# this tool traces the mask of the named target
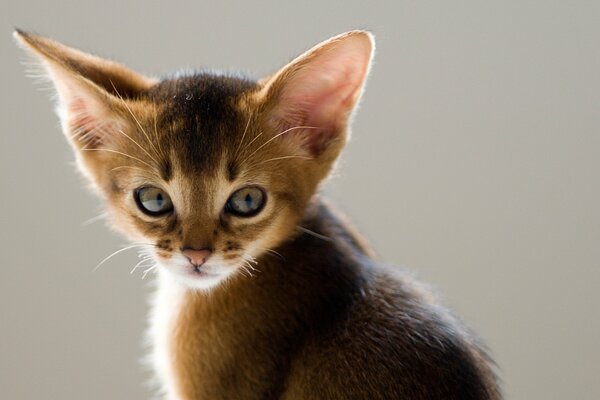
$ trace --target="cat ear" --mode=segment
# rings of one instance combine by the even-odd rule
[[[48,76],[54,84],[58,95],[58,112],[64,132],[77,149],[98,147],[108,145],[125,123],[124,101],[151,86],[156,82],[119,64],[68,47],[50,39],[25,32],[16,29],[14,36],[22,47],[28,50],[40,60]]]
[[[367,31],[351,31],[332,38],[314,47],[291,62],[265,82],[262,93],[267,99],[269,114],[269,121],[276,132],[289,131],[290,136],[297,138],[314,155],[320,155],[333,142],[339,143],[338,152],[345,141],[347,127],[353,111],[361,95],[370,68],[374,47],[374,37]]]

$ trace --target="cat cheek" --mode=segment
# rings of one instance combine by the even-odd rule
[[[241,259],[241,254],[237,253],[233,254],[226,254],[222,256],[223,260],[228,263],[235,263]]]
[[[168,262],[171,258],[171,254],[163,250],[159,249],[158,248],[155,252],[156,256],[160,262]]]
[[[171,239],[162,239],[157,241],[155,245],[158,250],[156,251],[158,252],[162,252],[167,254],[171,253],[174,249]]]

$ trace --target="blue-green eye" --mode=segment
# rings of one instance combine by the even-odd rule
[[[262,189],[254,186],[249,186],[235,191],[230,197],[225,206],[225,211],[234,215],[242,217],[250,217],[259,213],[262,209],[266,201],[266,195]]]
[[[157,216],[168,213],[173,210],[173,205],[171,200],[167,193],[158,188],[152,187],[143,187],[135,190],[134,195],[136,202],[141,211],[148,215]]]

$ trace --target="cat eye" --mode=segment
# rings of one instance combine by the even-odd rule
[[[262,209],[266,201],[266,193],[261,189],[254,186],[250,186],[238,190],[233,193],[228,200],[225,206],[225,211],[231,214],[242,217],[250,217],[259,213]]]
[[[157,216],[165,214],[173,210],[173,205],[171,200],[167,193],[158,188],[152,187],[142,187],[134,191],[134,197],[137,205],[141,211],[150,216]]]

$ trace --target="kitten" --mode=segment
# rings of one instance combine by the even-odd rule
[[[430,290],[402,272],[376,263],[363,239],[317,193],[348,139],[349,124],[369,72],[374,44],[371,33],[355,30],[329,39],[296,58],[273,75],[257,81],[235,75],[196,72],[163,79],[149,78],[118,64],[72,49],[52,40],[17,30],[16,39],[41,60],[58,93],[58,111],[64,132],[75,151],[79,167],[105,202],[114,226],[131,240],[146,243],[157,265],[159,285],[151,318],[154,367],[167,399],[501,399],[491,361],[473,334],[437,302]]]

